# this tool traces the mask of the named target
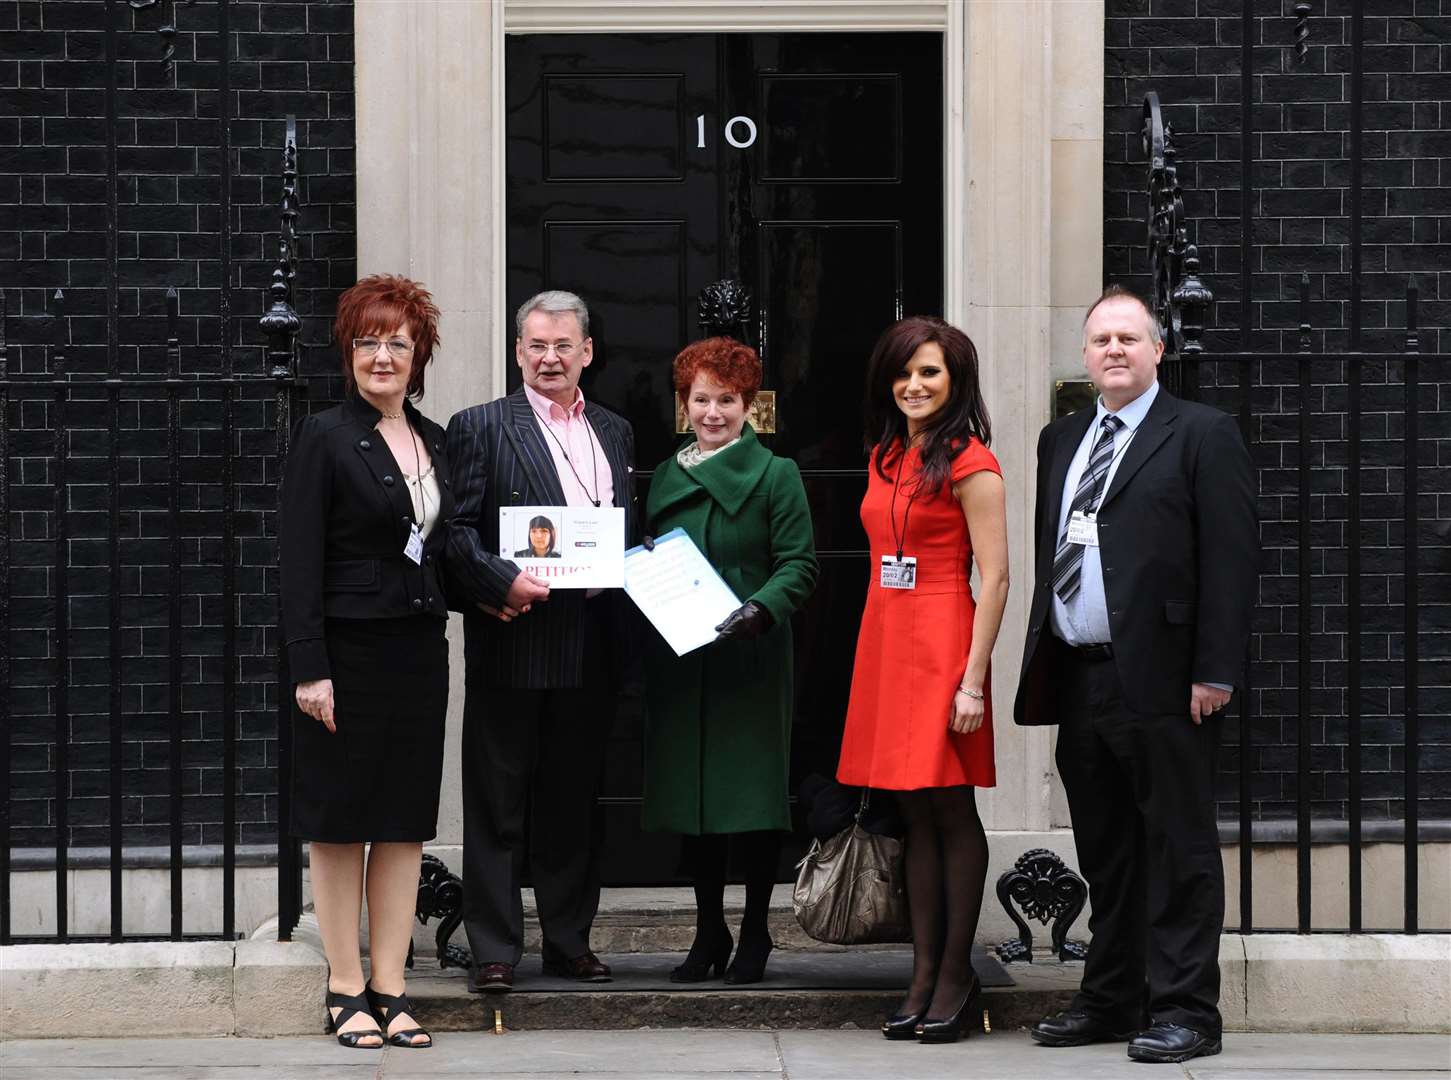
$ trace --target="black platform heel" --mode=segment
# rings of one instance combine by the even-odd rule
[[[889,1040],[914,1040],[917,1036],[916,1027],[925,1020],[926,1008],[915,1013],[898,1013],[886,1018],[881,1026],[882,1035]]]
[[[431,1034],[425,1029],[419,1027],[388,1034],[387,1029],[390,1018],[403,1014],[413,1015],[413,1009],[405,994],[390,995],[374,990],[369,983],[365,988],[365,996],[373,1014],[378,1021],[384,1037],[389,1044],[400,1047],[418,1049],[430,1048],[433,1044]],[[419,1035],[425,1036],[429,1041],[417,1044],[412,1040]]]
[[[924,1018],[914,1030],[919,1043],[955,1043],[964,1032],[970,1034],[972,1029],[970,1025],[964,1028],[964,1020],[967,1015],[974,1013],[979,1006],[981,995],[981,982],[974,974],[972,983],[963,1001],[950,1017],[943,1019]]]
[[[328,1017],[328,1031],[335,1034],[339,1044],[349,1048],[370,1049],[382,1049],[385,1032],[381,1030],[356,1030],[345,1032],[339,1030],[355,1015],[361,1014],[374,1015],[369,1001],[364,994],[346,995],[328,990],[324,1001]],[[363,1043],[362,1039],[377,1039],[377,1043]],[[332,1012],[334,1008],[339,1010],[335,1019]]]
[[[720,977],[725,971],[730,958],[733,940],[728,930],[722,927],[714,941],[706,944],[699,932],[683,963],[672,970],[668,979],[674,983],[690,983],[706,981],[714,977]]]
[[[743,935],[740,946],[736,952],[735,958],[725,972],[724,983],[732,985],[741,985],[757,983],[763,980],[768,957],[775,947],[769,936],[762,938],[752,937],[748,939]]]

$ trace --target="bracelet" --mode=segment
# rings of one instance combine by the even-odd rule
[[[957,692],[964,694],[973,700],[981,701],[984,700],[984,693],[980,690],[976,690],[960,685]]]

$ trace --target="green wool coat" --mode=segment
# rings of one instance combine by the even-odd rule
[[[645,513],[652,535],[682,527],[743,603],[755,599],[774,618],[771,630],[754,640],[713,642],[680,658],[654,633],[647,651],[647,675],[643,825],[648,829],[693,834],[789,829],[788,773],[793,705],[791,615],[805,603],[819,576],[810,513],[799,471],[794,461],[773,456],[746,424],[740,442],[686,471],[672,455],[654,472]]]

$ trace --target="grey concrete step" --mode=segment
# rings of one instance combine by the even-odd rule
[[[602,956],[614,968],[615,980],[602,984],[577,984],[540,974],[538,955],[527,955],[518,968],[515,989],[510,993],[470,994],[465,971],[455,968],[441,970],[422,961],[409,977],[409,994],[421,1023],[438,1031],[563,1029],[629,1030],[644,1028],[727,1028],[756,1029],[875,1028],[898,1004],[911,973],[911,950],[900,946],[832,953],[779,949],[772,954],[763,983],[733,988],[718,980],[696,984],[670,984],[669,972],[685,958],[683,952],[622,953]],[[1026,1026],[1045,1014],[1067,1006],[1081,974],[1081,965],[1054,962],[1014,966],[1009,973],[980,950],[974,962],[984,982],[984,1010],[991,1028],[1005,1030]]]

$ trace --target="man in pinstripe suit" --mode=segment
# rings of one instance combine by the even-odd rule
[[[447,561],[451,589],[465,610],[466,690],[462,752],[464,823],[464,923],[473,957],[469,988],[477,992],[510,990],[523,947],[523,916],[519,882],[526,849],[541,923],[544,971],[584,981],[608,981],[611,970],[590,951],[589,936],[599,897],[595,804],[616,691],[616,665],[611,651],[624,617],[621,592],[557,591],[497,553],[500,505],[612,505],[625,508],[627,539],[636,533],[633,481],[633,433],[628,421],[594,402],[585,402],[577,381],[593,358],[587,307],[572,293],[549,290],[526,301],[517,312],[515,355],[525,384],[506,397],[456,413],[447,427],[447,450],[457,511],[449,526]]]

